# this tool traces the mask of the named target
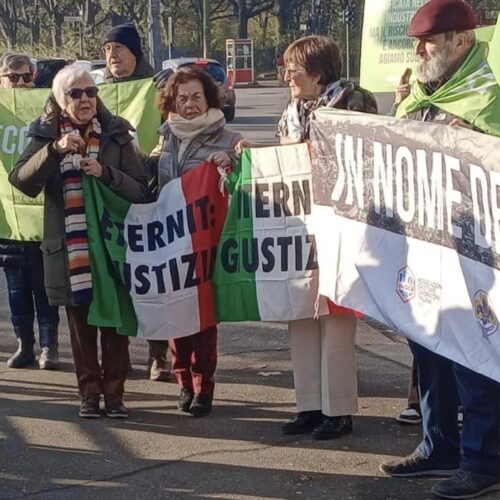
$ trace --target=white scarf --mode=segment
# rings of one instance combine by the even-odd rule
[[[209,108],[207,112],[191,120],[186,119],[175,113],[171,113],[167,121],[172,132],[180,141],[178,156],[179,161],[183,156],[184,152],[194,138],[212,126],[219,121],[224,118],[224,114],[220,109],[214,108]]]

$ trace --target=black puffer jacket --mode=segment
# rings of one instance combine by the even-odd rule
[[[13,240],[3,239],[0,238],[0,267],[12,267],[27,266],[35,262],[39,261],[41,253],[40,248],[40,242],[22,242]]]

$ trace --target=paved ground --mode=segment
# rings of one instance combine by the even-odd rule
[[[219,363],[214,411],[208,418],[195,419],[175,410],[178,389],[175,384],[145,381],[146,344],[138,341],[132,342],[131,351],[134,370],[126,388],[126,399],[131,415],[127,421],[115,421],[106,418],[90,421],[77,418],[78,402],[66,324],[61,327],[62,371],[46,372],[35,369],[11,370],[6,368],[5,361],[15,348],[6,302],[5,281],[0,277],[0,454],[0,499],[29,498],[44,499],[187,499],[210,498],[235,499],[340,499],[371,500],[428,499],[432,480],[397,480],[384,477],[377,471],[381,459],[411,452],[419,440],[419,428],[398,426],[393,417],[404,407],[410,359],[407,347],[401,339],[383,335],[363,323],[359,325],[357,340],[358,349],[360,409],[354,421],[354,434],[335,441],[316,443],[309,436],[282,437],[279,424],[294,414],[294,396],[286,326],[281,324],[225,324],[221,326]],[[270,142],[279,111],[287,98],[286,89],[239,89],[237,118],[234,125],[251,139]]]

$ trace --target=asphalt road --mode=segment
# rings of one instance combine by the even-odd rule
[[[245,138],[253,142],[265,145],[272,145],[277,142],[275,135],[278,121],[289,97],[289,92],[287,88],[264,86],[260,88],[247,88],[237,89],[236,119],[229,125],[233,129],[238,131],[243,134]]]
[[[299,499],[408,500],[430,498],[431,480],[399,480],[382,477],[377,466],[382,459],[412,452],[419,439],[419,427],[400,427],[393,417],[404,407],[410,361],[409,350],[401,338],[384,336],[364,323],[359,323],[357,341],[359,376],[359,412],[354,418],[354,433],[335,441],[313,442],[309,436],[285,437],[280,435],[280,423],[294,414],[294,395],[286,325],[259,323],[225,324],[220,328],[217,382],[213,413],[207,418],[195,419],[176,410],[177,384],[152,382],[145,379],[146,343],[134,340],[131,345],[131,356],[134,369],[126,387],[126,402],[130,411],[130,418],[122,422],[110,419],[84,420],[77,416],[79,401],[76,388],[66,322],[62,322],[60,333],[61,372],[47,372],[36,369],[11,370],[4,363],[16,347],[10,324],[4,277],[0,274],[0,499],[149,499]],[[253,141],[273,143],[275,126],[287,97],[286,88],[238,89],[237,118],[232,126]]]

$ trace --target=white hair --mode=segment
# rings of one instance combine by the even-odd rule
[[[81,78],[86,77],[93,82],[92,75],[86,70],[77,64],[73,63],[61,69],[54,78],[52,86],[52,92],[57,103],[61,109],[65,109],[67,102],[66,92],[72,85],[75,81]]]

